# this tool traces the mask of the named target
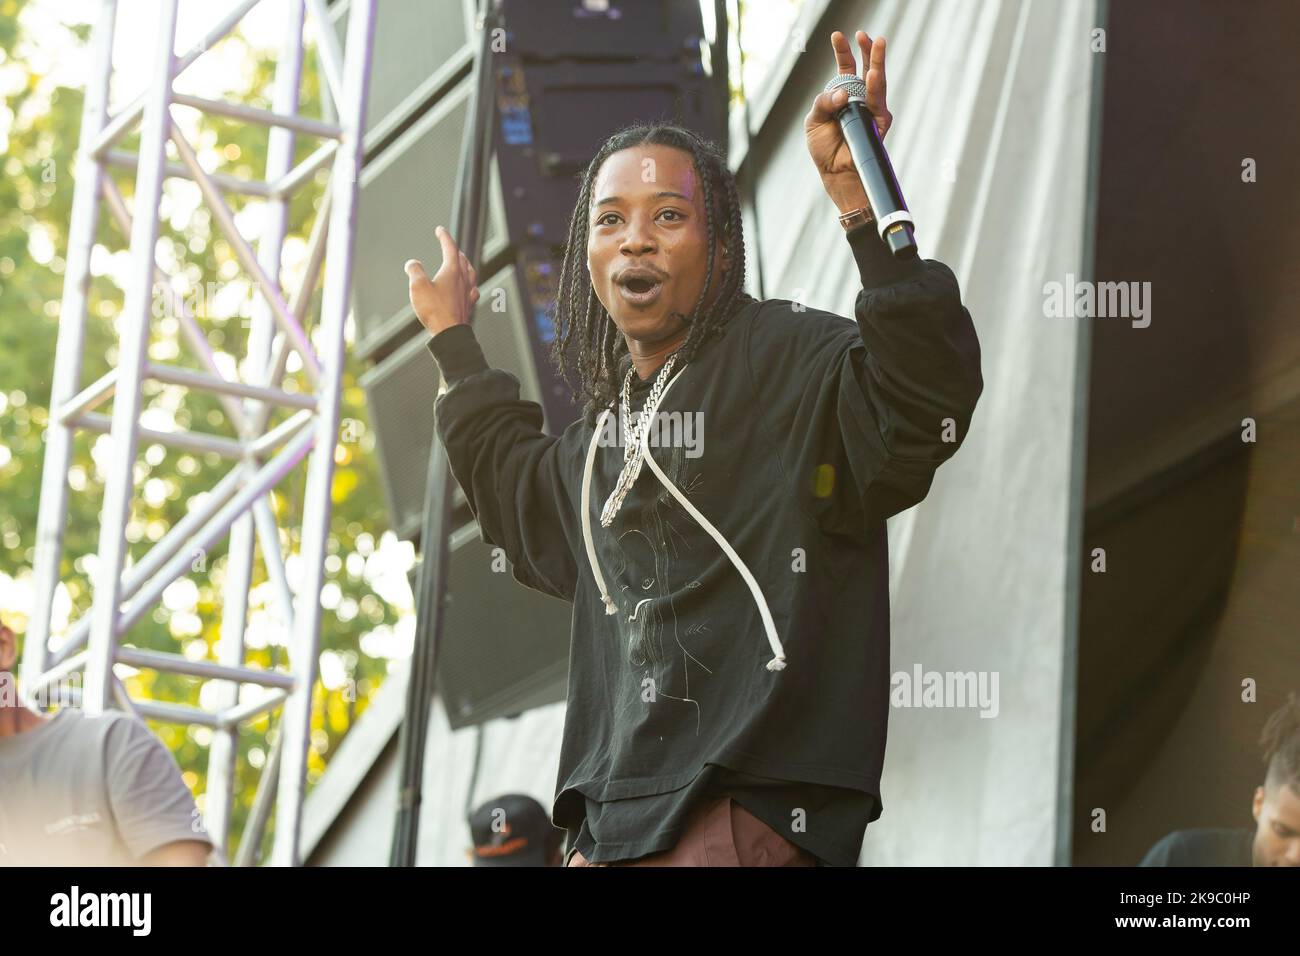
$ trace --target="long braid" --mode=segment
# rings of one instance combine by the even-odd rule
[[[552,346],[552,358],[559,375],[568,382],[589,426],[594,426],[597,414],[618,399],[622,358],[628,354],[626,342],[596,295],[586,263],[591,195],[597,174],[607,158],[617,151],[644,145],[662,145],[682,150],[692,157],[702,190],[706,220],[708,255],[705,285],[686,320],[690,328],[680,351],[688,363],[705,343],[722,335],[726,324],[739,305],[753,298],[743,291],[745,272],[745,251],[738,189],[724,157],[715,145],[684,128],[666,124],[628,126],[607,139],[582,174],[578,198],[570,223],[553,316],[556,333]],[[705,311],[704,302],[712,276],[719,230],[730,265],[712,305]],[[577,344],[576,369],[571,367],[567,353]]]
[[[742,238],[740,245],[740,259],[731,253],[730,268],[726,274],[714,308],[714,313],[727,318],[731,315],[738,300],[749,297],[743,295],[744,251]],[[724,189],[726,221],[723,227],[724,243],[730,254],[733,238],[742,235],[740,223],[740,206],[734,178],[727,176],[721,183]],[[726,326],[724,322],[700,323],[700,328],[692,328],[682,348],[684,359],[691,361],[699,348],[711,338],[720,338]],[[714,210],[714,185],[707,176],[702,177],[706,209]],[[707,275],[712,276],[713,252],[715,236],[715,226],[711,214],[707,223],[710,254]],[[708,168],[708,161],[698,146],[693,150],[697,168]],[[708,284],[696,306],[698,312]]]
[[[552,358],[558,373],[562,378],[569,379],[567,355],[575,330],[582,340],[579,350],[579,376],[582,374],[581,359],[588,349],[587,342],[591,335],[588,304],[594,292],[588,276],[584,284],[582,274],[586,272],[584,264],[566,252],[561,269],[553,318],[556,334],[552,348]],[[586,232],[586,207],[590,200],[592,177],[585,177],[581,185],[579,198],[571,218],[566,250],[585,244]],[[581,308],[582,321],[574,321]]]

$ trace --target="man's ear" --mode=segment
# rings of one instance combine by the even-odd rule
[[[1255,789],[1252,805],[1252,815],[1257,823],[1260,817],[1265,796],[1265,789],[1262,785]]]

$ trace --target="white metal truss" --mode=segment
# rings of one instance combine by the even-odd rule
[[[222,847],[229,833],[239,724],[281,707],[279,730],[236,861],[252,863],[275,792],[276,822],[272,863],[297,866],[312,703],[317,670],[323,567],[330,516],[355,218],[376,0],[353,0],[342,52],[322,0],[241,0],[183,57],[174,53],[179,0],[159,0],[155,69],[147,91],[111,118],[107,111],[118,0],[102,0],[82,118],[41,492],[34,572],[36,600],[21,672],[28,695],[84,669],[83,709],[94,714],[114,704],[148,718],[212,728],[205,823]],[[251,319],[244,382],[221,371],[196,316],[173,294],[170,309],[186,342],[205,372],[161,364],[148,358],[152,292],[170,287],[155,257],[163,179],[172,175],[196,182],[214,222],[259,292]],[[107,469],[91,612],[77,621],[56,649],[50,646],[51,613],[60,573],[73,437],[78,428],[112,435],[114,453]],[[182,655],[124,647],[122,640],[171,583],[190,572],[195,551],[205,553],[230,532],[219,661],[190,661]],[[259,1],[282,4],[287,22],[277,65],[272,109],[265,110],[178,93],[174,79],[233,29]],[[135,564],[125,567],[136,454],[140,440],[203,454],[213,451],[231,463],[225,476]],[[119,326],[119,364],[98,380],[79,389],[91,259],[101,204],[130,239],[130,276]],[[206,172],[170,113],[176,104],[270,128],[265,178],[257,182]],[[239,437],[148,429],[141,424],[145,380],[214,392]],[[288,670],[269,671],[246,666],[244,635],[256,538],[288,635]],[[332,172],[310,237],[305,277],[290,296],[281,286],[280,267],[289,199],[328,163]],[[221,694],[215,710],[130,698],[114,670],[115,663],[215,680]],[[295,593],[289,582],[269,493],[309,455],[301,533],[302,576]],[[324,101],[338,122],[298,115],[306,10],[313,17]],[[262,197],[267,214],[256,249],[239,233],[224,192]],[[308,307],[326,260],[322,307],[315,348],[303,329]],[[290,350],[298,354],[311,389],[290,393],[281,387]],[[133,212],[107,174],[109,165],[136,168]],[[293,167],[296,134],[321,138],[324,145]],[[138,156],[113,147],[140,124]],[[266,428],[276,406],[298,410],[275,428]],[[265,689],[260,697],[239,694],[245,684]],[[93,411],[112,397],[111,418]],[[167,161],[166,142],[172,142],[180,163]]]

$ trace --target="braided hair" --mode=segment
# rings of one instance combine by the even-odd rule
[[[627,126],[608,138],[582,173],[579,195],[572,215],[554,310],[555,339],[552,344],[552,358],[559,375],[569,383],[575,403],[582,402],[586,424],[593,427],[598,414],[618,399],[622,361],[629,353],[626,341],[595,293],[586,263],[592,188],[603,162],[613,153],[638,146],[657,145],[678,149],[692,157],[706,213],[708,259],[705,283],[689,316],[684,317],[690,331],[678,352],[681,361],[689,362],[708,340],[720,337],[730,316],[740,307],[755,299],[743,290],[745,254],[740,204],[735,179],[717,145],[680,126],[656,123]],[[710,307],[704,310],[704,299],[713,273],[716,240],[720,235],[729,263],[720,291]],[[568,352],[576,348],[575,369],[571,367]]]

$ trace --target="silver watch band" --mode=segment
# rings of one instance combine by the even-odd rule
[[[859,226],[874,222],[874,216],[868,208],[864,207],[859,207],[839,216],[839,221],[846,232],[850,231]]]

